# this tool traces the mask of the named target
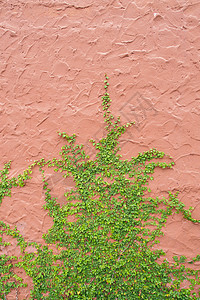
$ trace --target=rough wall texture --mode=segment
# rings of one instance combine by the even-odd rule
[[[57,131],[65,131],[78,134],[78,142],[85,143],[88,154],[94,155],[88,139],[103,136],[103,115],[101,109],[101,96],[103,92],[104,72],[110,77],[110,92],[113,113],[122,117],[122,121],[135,120],[136,124],[123,138],[121,143],[123,156],[128,158],[144,150],[154,147],[171,155],[176,163],[174,170],[157,171],[152,188],[159,195],[165,195],[168,190],[180,190],[180,198],[187,206],[195,207],[193,217],[199,218],[200,206],[200,84],[200,0],[137,0],[133,1],[123,0],[68,0],[29,0],[25,1],[15,0],[0,0],[0,25],[1,47],[0,67],[0,127],[1,141],[0,146],[1,160],[1,168],[6,161],[12,160],[12,176],[25,169],[34,159],[53,157],[57,155],[63,143],[57,135]],[[13,197],[3,201],[0,211],[0,219],[17,226],[23,235],[29,240],[42,241],[42,235],[51,225],[51,219],[43,210],[44,198],[38,174],[23,190],[13,190]],[[199,226],[183,221],[181,217],[173,215],[169,220],[165,236],[161,240],[161,247],[167,251],[168,257],[178,254],[193,256],[197,254],[200,247]],[[63,186],[72,184],[63,181],[58,177],[49,175],[55,194],[60,197]],[[22,296],[28,298],[28,288]]]

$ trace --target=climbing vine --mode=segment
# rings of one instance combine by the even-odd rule
[[[163,234],[162,229],[166,224],[168,217],[174,212],[182,214],[183,218],[194,223],[200,223],[200,221],[193,218],[191,214],[192,208],[185,209],[184,204],[178,200],[178,193],[168,193],[168,197],[152,198],[148,186],[149,181],[153,179],[153,175],[156,168],[172,168],[174,163],[171,159],[169,163],[164,162],[165,154],[155,149],[140,153],[129,160],[123,160],[119,152],[119,138],[133,123],[122,125],[119,117],[115,118],[109,109],[111,101],[108,91],[108,77],[105,75],[105,95],[101,98],[107,135],[98,141],[90,140],[97,154],[93,161],[86,155],[83,145],[76,144],[76,134],[70,135],[64,132],[58,134],[66,141],[66,145],[62,147],[59,158],[55,158],[47,161],[43,159],[36,161],[21,174],[16,177],[9,178],[10,161],[0,173],[0,204],[5,196],[11,196],[12,187],[17,186],[23,187],[31,178],[32,168],[39,168],[42,175],[43,185],[45,196],[45,208],[53,221],[53,225],[43,237],[45,245],[34,242],[28,243],[16,228],[12,228],[7,224],[0,222],[0,249],[6,248],[13,238],[17,240],[17,244],[21,249],[21,257],[16,257],[3,254],[0,257],[0,299],[5,299],[12,289],[16,290],[25,286],[22,279],[14,273],[15,268],[22,268],[32,280],[33,284],[30,299],[74,299],[129,299],[161,300],[168,299],[173,300],[200,299],[199,295],[196,291],[200,281],[199,272],[188,265],[200,260],[199,254],[189,262],[185,256],[174,257],[174,262],[170,263],[167,259],[158,262],[166,253],[162,250],[155,250],[154,244],[159,243],[159,237]],[[61,206],[52,195],[45,174],[46,168],[52,168],[56,172],[61,172],[64,177],[72,177],[75,183],[75,188],[65,193],[66,202]],[[37,250],[30,254],[26,249],[31,245]],[[189,284],[189,288],[183,288],[181,283],[186,280]],[[77,221],[70,222],[68,218],[74,215]],[[56,253],[49,247],[54,244],[57,248]],[[5,236],[10,236],[10,242],[5,242]]]

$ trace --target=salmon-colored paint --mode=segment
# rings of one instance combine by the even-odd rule
[[[136,124],[121,139],[122,154],[124,158],[129,158],[137,153],[154,147],[172,156],[176,163],[173,170],[156,170],[155,181],[151,183],[152,191],[159,196],[166,195],[167,190],[180,191],[179,197],[187,206],[194,206],[193,217],[199,218],[200,214],[200,83],[200,2],[192,0],[137,0],[133,1],[123,0],[71,0],[67,1],[61,0],[1,0],[0,5],[0,46],[1,50],[0,63],[0,131],[1,137],[0,150],[1,156],[0,167],[9,160],[13,161],[10,175],[17,175],[36,159],[57,157],[63,142],[56,131],[65,131],[70,134],[77,133],[77,142],[86,144],[86,152],[93,156],[93,150],[89,142],[89,138],[100,138],[103,134],[103,114],[101,108],[101,97],[104,92],[103,85],[105,72],[110,78],[110,87],[109,91],[112,101],[111,111],[116,115],[121,115],[122,122],[135,120]],[[44,197],[40,175],[34,170],[35,177],[23,189],[17,188],[13,189],[13,197],[4,199],[0,211],[0,219],[13,226],[17,226],[26,239],[42,242],[42,236],[52,225],[52,220],[43,209]],[[186,255],[190,258],[199,253],[200,246],[199,225],[192,224],[177,215],[173,215],[169,220],[159,247],[165,249],[169,259],[174,255]],[[66,182],[58,179],[49,173],[49,179],[55,186],[54,192],[59,194],[60,204],[64,201],[60,192],[66,190]],[[19,299],[29,298],[29,287],[19,291]],[[10,254],[19,251],[10,247]],[[13,293],[8,299],[14,299]]]

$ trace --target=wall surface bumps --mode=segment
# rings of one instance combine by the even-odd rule
[[[136,124],[122,137],[121,144],[123,157],[128,158],[142,151],[154,147],[172,156],[176,163],[173,170],[156,171],[155,180],[151,185],[153,192],[160,196],[164,196],[168,190],[180,191],[179,197],[187,206],[194,206],[193,217],[199,219],[200,207],[200,86],[200,2],[196,0],[137,0],[133,1],[121,0],[68,0],[26,0],[0,0],[0,91],[0,133],[1,137],[0,150],[1,155],[0,166],[12,159],[11,175],[15,175],[24,170],[34,159],[57,157],[63,142],[58,136],[57,131],[64,131],[78,134],[78,142],[85,144],[87,153],[93,156],[94,152],[88,140],[92,138],[100,138],[103,134],[103,114],[101,108],[101,97],[103,93],[104,73],[110,77],[110,87],[109,91],[112,101],[112,110],[115,115],[121,115],[122,122],[134,120]],[[42,242],[42,236],[53,223],[42,207],[44,200],[40,175],[35,171],[35,177],[22,189],[13,189],[13,198],[4,199],[0,211],[0,219],[18,228],[28,241]],[[169,220],[159,246],[165,250],[169,259],[177,253],[191,257],[198,254],[200,248],[199,227],[184,220],[181,216],[173,215]],[[73,182],[64,181],[59,175],[48,175],[55,195],[62,202],[62,192],[67,187],[73,186]],[[28,288],[20,292],[20,299],[29,298]],[[18,250],[13,246],[9,251],[16,254]]]

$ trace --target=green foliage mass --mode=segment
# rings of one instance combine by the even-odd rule
[[[179,213],[190,222],[199,223],[200,221],[192,218],[191,211],[184,208],[184,204],[177,199],[178,193],[169,193],[168,197],[160,199],[151,197],[149,193],[148,182],[153,179],[153,174],[156,168],[172,168],[174,162],[167,163],[163,161],[165,154],[155,149],[150,150],[124,161],[119,153],[119,138],[132,123],[121,125],[120,118],[114,118],[109,109],[111,100],[108,91],[108,77],[105,76],[105,93],[102,100],[107,135],[99,141],[91,140],[96,151],[96,157],[92,161],[85,153],[83,145],[76,145],[76,135],[69,136],[64,132],[58,134],[67,141],[60,153],[60,158],[46,161],[43,159],[36,161],[18,177],[9,179],[10,162],[6,164],[0,175],[0,203],[5,196],[11,196],[11,190],[13,186],[24,186],[31,178],[32,168],[39,168],[42,175],[46,203],[44,207],[53,219],[53,225],[43,237],[46,245],[26,242],[23,237],[17,229],[11,229],[5,222],[0,222],[0,246],[5,247],[9,244],[4,242],[4,236],[9,235],[12,239],[16,239],[18,244],[21,248],[21,257],[16,257],[5,255],[0,255],[0,299],[6,299],[6,295],[13,289],[17,289],[24,286],[22,279],[14,273],[14,267],[23,268],[33,282],[33,286],[30,299],[72,299],[129,299],[161,300],[168,299],[173,300],[200,299],[194,290],[199,284],[199,272],[189,268],[187,258],[183,256],[174,257],[174,262],[170,263],[165,259],[158,263],[158,259],[165,255],[164,250],[156,250],[153,246],[159,242],[159,238],[169,216],[174,212]],[[45,176],[45,168],[53,168],[55,172],[62,172],[64,177],[72,177],[76,185],[74,189],[65,194],[66,202],[62,207],[52,195]],[[36,250],[33,254],[25,250],[31,244]],[[76,222],[68,222],[68,216],[76,215]],[[54,243],[58,250],[56,254],[48,247]],[[188,288],[182,288],[181,283],[186,280],[190,283]],[[190,263],[200,260],[198,254]]]

